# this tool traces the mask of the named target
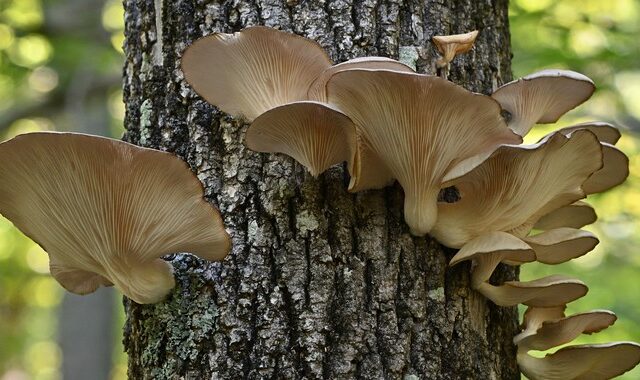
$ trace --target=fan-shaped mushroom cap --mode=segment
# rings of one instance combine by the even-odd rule
[[[554,275],[527,282],[513,281],[509,281],[499,286],[492,285],[487,282],[483,282],[478,285],[477,290],[496,304],[500,306],[514,306],[521,303],[529,306],[540,307],[552,307],[566,304],[575,300],[583,296],[587,293],[588,289],[585,284],[578,280],[559,275]]]
[[[521,139],[509,130],[500,116],[498,105],[488,97],[472,93],[452,83],[438,77],[398,72],[354,69],[335,73],[327,83],[329,101],[353,120],[358,134],[363,136],[380,159],[402,186],[405,192],[405,219],[413,234],[420,236],[429,232],[437,216],[436,204],[442,178],[449,168],[465,158],[493,149],[501,143],[518,143]]]
[[[599,241],[593,233],[571,228],[559,228],[541,233],[534,236],[530,236],[522,239],[535,250],[536,261],[547,264],[553,265],[562,263],[581,256],[593,250]]]
[[[595,310],[589,312],[576,314],[554,321],[546,321],[532,334],[525,334],[521,333],[514,338],[514,343],[518,345],[519,350],[538,350],[542,351],[571,342],[581,334],[590,334],[599,332],[614,324],[617,318],[613,312],[606,310]]]
[[[535,334],[537,330],[541,327],[544,322],[551,322],[559,320],[565,317],[564,312],[566,308],[566,305],[561,305],[559,306],[542,308],[536,307],[528,307],[523,316],[523,322],[521,326],[524,330],[522,332],[514,337],[514,344],[518,344],[519,341],[525,337]]]
[[[184,53],[182,59],[182,69],[187,81],[200,96],[223,111],[235,116],[244,116],[250,121],[269,109],[292,102],[307,99],[308,88],[319,75],[332,64],[327,54],[315,41],[267,27],[254,26],[233,34],[215,33],[195,41]]]
[[[321,74],[317,77],[308,90],[308,98],[320,102],[327,102],[326,85],[329,80],[335,73],[346,70],[353,69],[391,70],[392,71],[415,73],[412,68],[396,60],[384,57],[359,57],[332,66],[328,68]]]
[[[86,135],[63,133],[34,133],[19,136],[0,145],[0,212],[24,233],[38,243],[49,255],[52,275],[69,291],[82,294],[94,291],[98,287],[112,284],[137,303],[151,303],[161,300],[174,285],[172,266],[159,258],[170,253],[189,252],[208,260],[223,260],[230,248],[230,241],[218,212],[203,199],[202,185],[186,164],[177,157],[168,153],[138,147],[121,141]]]
[[[440,53],[443,55],[444,64],[450,63],[455,57],[457,55],[471,50],[478,34],[477,30],[462,34],[439,36],[432,37],[432,40]]]
[[[558,132],[568,135],[577,130],[587,129],[596,135],[599,141],[614,145],[617,143],[621,136],[620,131],[610,123],[602,122],[596,122],[588,122],[582,123],[559,129]]]
[[[592,206],[585,202],[581,201],[577,201],[569,205],[554,210],[540,218],[536,223],[534,227],[535,229],[544,230],[549,230],[564,227],[575,228],[579,228],[593,223],[597,220],[597,216]]]
[[[607,344],[571,346],[563,348],[552,354],[547,355],[543,358],[536,358],[521,352],[518,356],[518,363],[523,374],[532,380],[602,380],[609,379],[622,374],[634,368],[640,361],[640,345],[632,342],[617,342]]]
[[[510,234],[503,232],[490,232],[471,240],[464,245],[451,260],[449,264],[451,266],[455,265],[463,261],[474,259],[479,255],[486,255],[490,254],[498,256],[498,260],[503,262],[507,261],[515,265],[535,261],[535,252],[529,245],[520,239]],[[487,276],[483,276],[483,281],[489,279],[491,272]]]
[[[606,143],[602,143],[603,160],[603,164],[602,168],[594,173],[582,186],[586,194],[593,194],[606,191],[624,182],[629,174],[629,159],[621,150],[610,144]]]
[[[459,190],[461,198],[457,203],[438,203],[438,218],[430,234],[441,243],[452,248],[459,248],[466,242],[489,231],[505,231],[520,237],[526,236],[538,219],[549,212],[585,197],[581,186],[590,175],[602,166],[602,148],[594,134],[585,130],[574,132],[569,138],[558,133],[535,145],[505,145],[499,148],[486,160],[467,174],[443,184],[442,187],[454,186]]]
[[[506,84],[496,90],[491,96],[499,102],[503,109],[509,113],[508,126],[521,136],[525,136],[536,123],[554,123],[564,114],[590,98],[595,89],[594,83],[587,77],[579,73],[566,70],[543,70]]]
[[[350,161],[355,144],[355,127],[349,118],[337,110],[318,102],[303,101],[291,103],[274,108],[260,115],[251,125],[246,134],[245,141],[247,146],[254,151],[272,153],[284,153],[294,158],[308,169],[313,176],[317,176],[331,166],[346,161]]]

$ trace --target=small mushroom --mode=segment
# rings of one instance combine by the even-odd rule
[[[529,306],[542,307],[552,307],[566,304],[584,296],[588,291],[587,286],[582,282],[578,280],[560,275],[554,275],[527,282],[515,281],[508,281],[498,287],[487,282],[482,282],[477,289],[479,292],[499,306],[514,306],[518,304],[524,304]]]
[[[315,41],[268,27],[254,26],[233,34],[215,33],[195,41],[184,53],[182,59],[182,70],[187,81],[200,96],[225,112],[235,116],[244,116],[249,122],[269,109],[295,101],[307,100],[307,91],[316,78],[333,64],[326,53]]]
[[[597,220],[597,216],[592,206],[583,201],[577,201],[571,204],[552,211],[542,217],[535,223],[534,228],[540,230],[549,230],[564,227],[575,228],[579,228],[593,223]]]
[[[442,56],[442,58],[437,61],[437,66],[440,68],[446,67],[454,59],[456,55],[467,52],[472,49],[479,31],[475,30],[474,31],[462,34],[439,36],[432,37],[432,40]]]
[[[599,332],[614,324],[617,318],[613,312],[606,310],[595,310],[587,312],[575,314],[567,317],[552,321],[545,321],[536,329],[534,333],[523,332],[514,338],[514,342],[518,347],[519,350],[536,350],[543,351],[571,342],[581,334],[590,334]]]
[[[518,355],[518,363],[523,374],[531,380],[575,380],[579,379],[600,380],[610,379],[633,369],[640,361],[640,345],[632,342],[616,342],[604,344],[568,346],[542,358],[537,358],[520,351]]]
[[[499,263],[517,265],[534,261],[536,257],[533,248],[518,238],[505,232],[491,232],[474,239],[464,245],[451,261],[450,266],[468,260],[473,260],[475,264],[472,271],[471,283],[472,287],[499,306],[512,306],[521,303],[531,306],[544,307],[550,307],[563,305],[585,295],[588,289],[583,283],[578,280],[556,275],[528,282],[510,281],[498,286],[488,283],[491,275]]]
[[[169,153],[143,148],[117,140],[79,134],[47,132],[21,135],[0,145],[0,213],[13,222],[15,226],[41,246],[49,254],[51,273],[58,282],[69,291],[80,294],[91,293],[101,286],[113,285],[127,296],[140,304],[160,301],[174,286],[172,266],[160,258],[171,253],[190,252],[204,259],[218,261],[224,259],[230,249],[230,240],[217,210],[205,201],[202,185],[186,163]]]
[[[560,306],[544,308],[534,307],[528,307],[525,312],[523,318],[523,322],[521,326],[523,329],[520,334],[516,335],[513,340],[516,345],[518,344],[520,340],[535,334],[542,325],[546,322],[552,322],[557,321],[565,317],[565,313],[566,305],[560,305]]]
[[[503,110],[507,112],[506,116],[509,127],[521,136],[525,136],[535,124],[554,123],[563,115],[570,110],[576,107],[591,97],[595,89],[593,81],[580,73],[566,70],[544,70],[508,83],[497,89],[491,96],[499,102]]]
[[[522,240],[534,249],[536,257],[536,261],[547,264],[556,265],[581,256],[593,250],[599,241],[593,233],[571,228],[558,228],[541,233],[533,236],[526,237]]]
[[[364,137],[377,156],[405,190],[405,219],[414,235],[421,236],[429,232],[436,219],[437,213],[436,204],[442,179],[449,168],[464,159],[494,149],[502,143],[519,143],[521,139],[507,128],[499,113],[499,106],[489,97],[472,93],[450,82],[434,76],[378,70],[353,69],[335,73],[327,83],[328,101],[350,117],[356,126],[357,135]]]
[[[319,102],[304,101],[291,103],[271,109],[257,117],[247,131],[245,141],[247,146],[254,151],[272,153],[284,153],[294,158],[308,169],[313,176],[317,176],[331,166],[338,163],[351,160],[353,147],[355,146],[355,127],[349,118],[337,110]]]
[[[581,186],[590,176],[602,167],[602,148],[594,134],[586,130],[575,131],[569,138],[559,132],[534,145],[505,145],[500,147],[487,159],[466,174],[443,183],[441,187],[456,186],[462,199],[454,203],[438,203],[438,218],[430,234],[447,247],[458,248],[462,246],[468,241],[490,231],[500,231],[509,232],[521,238],[529,233],[539,218],[558,208],[568,205],[586,196]],[[467,165],[466,170],[474,165]],[[459,172],[454,166],[453,171]]]

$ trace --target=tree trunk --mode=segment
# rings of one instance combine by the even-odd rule
[[[318,40],[336,62],[367,55],[381,55],[416,63],[419,72],[433,73],[437,53],[430,40],[433,35],[481,30],[474,50],[456,59],[449,78],[472,90],[485,93],[511,78],[507,0],[414,1],[388,0],[244,0],[222,1],[192,0],[125,0],[126,19],[125,64],[126,139],[137,144],[172,151],[187,161],[205,185],[207,198],[219,208],[233,240],[233,250],[223,263],[208,263],[181,253],[170,258],[175,270],[177,287],[164,303],[142,306],[125,300],[127,319],[124,342],[129,358],[130,379],[236,379],[240,378],[327,379],[520,379],[512,339],[517,330],[516,308],[499,308],[469,289],[469,264],[453,268],[446,267],[453,253],[428,238],[413,238],[403,220],[403,192],[398,185],[381,190],[351,194],[346,191],[347,173],[337,166],[315,179],[289,157],[254,153],[241,144],[247,126],[223,114],[197,96],[184,81],[179,65],[182,52],[193,40],[216,31],[231,32],[252,25],[268,25]],[[494,278],[499,281],[516,278],[516,271],[503,269]]]

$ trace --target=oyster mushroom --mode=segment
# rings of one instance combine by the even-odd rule
[[[502,143],[520,143],[520,138],[509,130],[500,116],[498,104],[488,97],[472,93],[450,82],[434,76],[378,70],[355,69],[338,72],[329,79],[327,86],[328,101],[351,118],[356,126],[356,133],[365,138],[371,149],[403,188],[405,192],[404,217],[413,235],[422,236],[430,231],[437,217],[437,198],[443,178],[449,168],[468,157],[493,150]]]
[[[101,286],[113,285],[128,297],[139,303],[153,303],[161,300],[175,286],[171,265],[160,258],[165,255],[180,252],[190,252],[206,260],[221,261],[230,250],[230,240],[217,210],[205,201],[202,185],[186,163],[169,153],[143,148],[117,140],[79,134],[47,132],[21,135],[0,145],[0,213],[13,222],[15,226],[41,246],[49,255],[51,273],[58,282],[69,291],[80,294],[91,293]]]
[[[184,53],[182,59],[182,69],[186,80],[200,96],[225,112],[235,116],[244,116],[249,122],[269,109],[295,101],[307,100],[307,92],[310,86],[332,63],[326,52],[315,41],[293,34],[262,26],[253,26],[233,34],[215,33],[195,41]]]

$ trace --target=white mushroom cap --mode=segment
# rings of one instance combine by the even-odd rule
[[[355,127],[349,118],[337,110],[318,102],[303,101],[291,103],[271,109],[257,117],[247,131],[245,139],[246,145],[254,151],[272,153],[284,153],[294,158],[308,169],[313,176],[317,176],[333,165],[346,161],[350,161],[356,144]]]
[[[489,231],[500,231],[509,232],[519,237],[526,236],[540,217],[556,209],[572,203],[586,196],[581,186],[590,176],[602,166],[602,147],[593,133],[584,130],[574,132],[570,137],[557,133],[534,145],[505,145],[499,148],[487,159],[468,173],[443,184],[442,187],[454,186],[458,189],[461,199],[454,203],[438,203],[438,218],[430,234],[441,243],[452,248],[461,247],[466,242]]]
[[[438,51],[443,55],[443,62],[440,63],[441,66],[449,63],[459,54],[464,53],[472,49],[479,31],[475,30],[474,31],[462,34],[438,36],[431,37]]]
[[[315,41],[267,27],[253,26],[233,34],[215,33],[195,41],[184,53],[182,59],[182,68],[185,78],[195,91],[211,104],[234,116],[243,116],[250,121],[269,109],[295,101],[306,100],[309,87],[320,74],[332,64],[327,54]]]
[[[230,240],[217,210],[205,201],[202,185],[184,162],[172,154],[138,147],[121,141],[92,136],[66,133],[33,133],[19,136],[0,145],[0,212],[37,243],[49,254],[52,275],[70,292],[84,294],[111,283],[130,298],[139,303],[152,303],[161,300],[174,286],[172,267],[160,258],[170,253],[189,252],[208,260],[223,260],[230,248]]]
[[[564,305],[577,299],[585,295],[588,291],[587,286],[579,280],[559,275],[554,275],[527,282],[515,281],[509,281],[499,286],[492,285],[487,282],[484,282],[478,285],[477,290],[496,304],[500,306],[514,306],[518,304],[523,304],[536,307],[551,307]]]
[[[326,85],[330,78],[337,72],[353,69],[361,69],[386,70],[402,72],[415,73],[413,69],[405,64],[393,59],[384,57],[358,57],[332,66],[328,68],[318,76],[309,88],[308,95],[308,99],[327,103]]]
[[[536,333],[539,328],[546,322],[552,322],[557,321],[565,317],[564,312],[566,308],[566,304],[558,306],[545,308],[535,307],[528,307],[525,312],[523,318],[523,322],[521,326],[523,329],[520,334],[516,335],[513,341],[516,345],[523,339]]]
[[[534,236],[525,237],[523,240],[535,250],[536,261],[547,264],[553,265],[562,263],[581,256],[593,250],[599,241],[593,233],[571,228],[558,228],[541,233]]]
[[[436,203],[442,179],[449,168],[464,159],[488,150],[492,150],[501,143],[520,143],[520,138],[508,130],[499,114],[499,106],[490,97],[474,94],[450,82],[434,76],[387,71],[353,69],[335,73],[327,83],[329,102],[350,117],[356,125],[358,134],[363,136],[380,159],[405,190],[405,219],[413,234],[421,236],[429,232],[436,219],[437,213]]]
[[[610,379],[631,370],[640,362],[640,345],[632,342],[617,342],[605,344],[571,346],[560,349],[553,354],[549,354],[542,358],[536,358],[522,352],[518,353],[518,363],[523,374],[531,380],[601,380]]]
[[[536,123],[554,123],[564,114],[590,98],[595,89],[593,81],[580,73],[566,70],[543,70],[506,84],[496,90],[491,96],[498,101],[503,109],[509,113],[508,126],[521,136],[525,136]]]
[[[583,184],[583,188],[586,194],[593,194],[603,192],[608,190],[623,183],[629,175],[629,159],[621,150],[610,144],[601,142],[603,155],[603,167],[597,171]]]
[[[535,229],[544,230],[549,230],[562,227],[579,228],[593,223],[597,220],[597,216],[593,207],[583,201],[578,201],[554,210],[540,218],[536,223],[534,227]]]
[[[496,256],[498,262],[508,262],[512,265],[518,265],[529,262],[535,261],[535,252],[529,245],[520,239],[506,232],[490,232],[473,239],[465,244],[450,261],[449,265],[452,266],[464,261],[474,259],[481,255],[492,255]],[[475,278],[479,278],[482,282],[488,280],[495,267],[490,269],[488,273],[482,274],[476,274]]]
[[[536,329],[534,333],[521,333],[514,338],[514,342],[518,347],[519,350],[535,350],[544,351],[571,342],[581,334],[590,334],[599,332],[614,324],[617,319],[616,315],[612,312],[607,310],[594,310],[588,312],[575,314],[567,317],[552,321],[545,321]]]
[[[595,134],[599,141],[614,145],[617,143],[621,136],[620,131],[610,123],[593,121],[595,122],[588,122],[582,123],[559,129],[558,132],[568,135],[577,130],[587,129],[588,130]]]
[[[518,265],[536,260],[535,253],[531,246],[514,236],[504,232],[491,232],[474,239],[464,245],[451,261],[450,266],[466,260],[475,260],[471,280],[471,286],[496,304],[502,306],[512,306],[521,303],[532,306],[543,307],[553,307],[563,305],[585,295],[588,289],[581,281],[561,276],[551,276],[528,282],[510,281],[498,286],[489,283],[490,278],[497,265],[502,262],[510,265]]]

